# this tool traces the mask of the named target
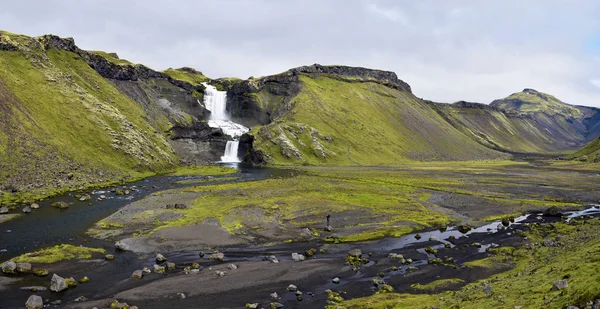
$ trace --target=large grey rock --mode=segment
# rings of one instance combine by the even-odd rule
[[[66,290],[68,287],[67,283],[65,279],[57,275],[58,274],[53,274],[51,281],[51,283],[50,290],[54,292],[60,292]]]
[[[291,256],[293,261],[303,261],[305,260],[305,256],[301,254],[296,253],[292,253],[292,255]]]
[[[217,252],[209,256],[209,259],[218,261],[223,262],[224,258],[224,254],[220,252]]]
[[[40,207],[40,205],[36,203],[34,203],[30,205],[30,208],[33,209],[39,209]]]
[[[239,267],[238,266],[234,264],[230,264],[229,266],[228,264],[228,268],[231,270],[235,270]]]
[[[51,207],[53,207],[61,209],[65,209],[70,207],[71,206],[67,203],[63,201],[59,201],[51,204]]]
[[[288,291],[293,292],[297,291],[298,289],[296,285],[290,284],[287,289]]]
[[[279,260],[273,255],[265,257],[265,260],[267,260],[273,263],[279,263]]]
[[[169,270],[175,270],[176,268],[176,264],[172,262],[167,262],[166,265],[166,269]]]
[[[31,207],[27,206],[25,206],[22,210],[23,213],[31,213],[32,210]]]
[[[362,255],[362,251],[359,249],[353,249],[348,252],[348,255],[354,257],[361,257]]]
[[[0,207],[0,214],[7,214],[9,211],[10,210],[6,207]]]
[[[124,251],[128,249],[128,246],[122,242],[121,241],[118,241],[115,243],[115,247],[117,250]]]
[[[143,276],[143,271],[141,270],[135,270],[132,275],[131,277],[137,279],[141,279]]]
[[[553,285],[552,290],[556,291],[559,290],[563,289],[568,287],[568,283],[567,280],[557,280],[559,281],[555,281]]]
[[[32,270],[32,265],[29,263],[17,263],[16,266],[17,271],[20,272],[24,273],[29,272]]]
[[[6,261],[8,262],[4,262],[1,267],[2,268],[2,272],[6,274],[16,274],[17,264],[11,261]]]
[[[158,255],[157,253],[155,260],[156,258],[156,262],[160,263],[166,261],[167,259],[166,257],[159,253]]]
[[[155,264],[154,263],[153,268],[154,272],[157,273],[165,273],[165,267]]]
[[[31,295],[26,302],[25,307],[26,305],[27,309],[42,309],[43,307],[43,299],[39,296],[35,295]]]

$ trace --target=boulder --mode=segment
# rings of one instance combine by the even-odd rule
[[[165,267],[161,266],[157,264],[154,264],[153,267],[153,271],[156,273],[165,273]]]
[[[550,207],[543,212],[543,215],[549,217],[561,217],[562,215],[562,214],[557,206],[553,206],[551,207]]]
[[[142,270],[143,273],[147,274],[151,273],[151,271],[148,267],[144,267]]]
[[[188,207],[187,205],[183,204],[175,204],[174,207],[176,209],[187,209]]]
[[[87,201],[91,200],[91,196],[89,195],[84,195],[80,197],[79,200],[80,201]]]
[[[557,280],[559,281],[555,281],[552,288],[553,291],[562,290],[560,289],[568,288],[568,284],[567,280]]]
[[[308,228],[304,228],[300,230],[300,233],[299,233],[302,238],[308,238],[306,239],[312,238],[312,231]]]
[[[335,284],[339,284],[340,280],[338,277],[335,278],[331,281]]]
[[[251,303],[253,304],[248,303],[247,305],[246,303],[246,308],[252,309],[256,309],[260,306],[259,305],[258,303]]]
[[[219,252],[216,252],[209,256],[210,261],[211,260],[215,260],[221,262],[225,261],[224,260],[224,254]]]
[[[222,271],[216,271],[216,275],[219,277],[222,277],[226,275],[226,272]]]
[[[155,262],[161,263],[166,261],[167,259],[166,257],[159,253],[158,255],[157,253],[155,260],[157,261]]]
[[[6,274],[16,274],[17,266],[17,264],[11,261],[6,261],[8,262],[4,262],[1,267],[2,268],[2,272]]]
[[[429,241],[440,241],[437,239],[438,238],[434,236],[430,236],[429,239]]]
[[[39,209],[40,207],[40,205],[36,203],[34,203],[30,205],[30,208],[33,209]]]
[[[233,264],[229,264],[231,265],[228,265],[228,268],[231,270],[236,270],[238,268],[237,265]]]
[[[9,213],[9,209],[6,207],[0,207],[0,214],[5,214]]]
[[[111,261],[115,259],[115,256],[111,254],[107,254],[106,256],[105,254],[105,258],[107,261]]]
[[[348,252],[348,254],[349,256],[354,257],[360,258],[362,255],[362,251],[359,249],[353,249]]]
[[[271,292],[270,297],[275,300],[279,299],[279,295],[275,292],[273,293],[272,294]]]
[[[333,227],[329,225],[325,227],[324,230],[328,232],[332,232],[333,231]]]
[[[201,267],[199,263],[193,263],[191,267],[194,269],[200,269],[200,267]]]
[[[177,298],[181,299],[185,299],[186,297],[184,293],[177,293]]]
[[[53,276],[51,280],[50,290],[54,292],[60,292],[66,290],[68,287],[67,283],[64,278],[61,277],[56,274],[53,274]]]
[[[43,299],[39,296],[35,295],[31,295],[26,302],[25,305],[27,309],[42,309],[43,307]]]
[[[41,268],[37,268],[32,271],[38,276],[41,277],[47,276],[49,273],[49,271],[45,269]]]
[[[29,272],[32,270],[32,265],[29,263],[17,263],[16,266],[17,271],[20,272],[24,273]]]
[[[131,274],[131,278],[138,279],[142,279],[143,276],[144,278],[144,272],[142,270],[138,269],[139,270],[134,271],[132,275]]]
[[[175,270],[176,268],[176,264],[172,262],[167,262],[166,265],[166,269],[169,270]]]
[[[277,263],[279,262],[277,258],[273,255],[265,257],[265,260],[269,261],[273,263]]]
[[[305,260],[305,256],[297,253],[292,253],[292,255],[291,256],[293,261],[303,261]]]
[[[23,213],[31,213],[32,210],[30,206],[25,206],[22,210]]]
[[[69,204],[63,201],[59,201],[51,204],[51,207],[62,209],[65,209],[70,207]]]
[[[288,291],[293,292],[294,292],[298,290],[297,286],[296,286],[292,284],[290,284],[287,289]]]
[[[81,284],[88,283],[90,281],[89,277],[86,276],[82,277],[79,281],[79,283],[83,283]]]

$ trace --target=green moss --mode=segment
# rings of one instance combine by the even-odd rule
[[[96,248],[79,247],[67,244],[61,244],[53,247],[44,249],[34,252],[21,255],[10,260],[18,263],[23,262],[45,264],[54,263],[65,260],[84,259],[90,259],[94,253],[103,254],[107,253],[104,249]]]
[[[179,80],[184,81],[196,86],[202,86],[202,83],[207,82],[211,79],[205,76],[201,72],[190,70],[182,69],[176,69],[170,68],[162,72],[173,78]]]
[[[566,158],[590,162],[600,162],[600,136],[584,147],[570,155]]]
[[[447,288],[465,283],[465,281],[461,279],[453,278],[451,279],[445,279],[437,280],[427,284],[421,285],[423,284],[412,284],[411,287],[412,288],[419,291],[434,291]]]

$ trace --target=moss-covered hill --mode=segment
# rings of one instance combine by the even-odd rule
[[[198,104],[203,88],[187,82],[186,76],[190,71],[185,71],[176,78],[120,59],[114,54],[84,51],[78,48],[71,39],[63,39],[53,36],[29,37],[0,31],[0,201],[7,202],[21,200],[90,184],[146,175],[151,172],[165,170],[179,164],[186,152],[177,141],[187,135],[199,136],[209,128],[199,120],[206,111]]]
[[[579,150],[568,156],[568,158],[582,161],[595,162],[600,162],[600,136],[587,145]]]
[[[289,100],[283,95],[276,106],[261,103],[266,107],[281,115],[268,125],[256,127],[252,130],[254,150],[252,154],[255,160],[281,164],[388,165],[410,160],[473,160],[501,158],[503,154],[482,146],[452,126],[428,104],[414,96],[407,85],[401,85],[394,76],[386,79],[379,77],[355,76],[326,73],[308,73],[300,72],[294,74],[298,78],[299,92]]]

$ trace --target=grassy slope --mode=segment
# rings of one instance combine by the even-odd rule
[[[526,237],[535,243],[547,239],[559,239],[565,245],[556,247],[534,246],[530,248],[521,248],[515,251],[497,253],[504,258],[511,259],[515,266],[512,270],[494,276],[486,280],[469,284],[457,291],[434,294],[379,294],[374,296],[352,300],[328,308],[358,309],[409,308],[455,308],[468,309],[491,308],[514,308],[518,306],[525,308],[565,308],[570,305],[582,304],[600,297],[600,238],[592,236],[600,232],[600,222],[596,219],[589,221],[569,225],[562,223],[538,226],[532,226]],[[554,282],[567,277],[569,287],[559,291],[551,291]],[[484,293],[485,282],[491,285],[491,294]]]
[[[191,70],[177,69],[170,68],[162,72],[166,74],[173,78],[178,80],[185,81],[193,85],[201,85],[201,83],[209,81],[210,79],[199,72],[192,72]]]
[[[600,136],[581,149],[568,156],[571,159],[575,159],[583,161],[596,162],[600,162]]]
[[[102,177],[90,178],[94,172],[100,172],[109,178],[121,176],[134,177],[153,169],[161,169],[171,166],[176,159],[165,137],[150,124],[142,107],[130,99],[92,69],[78,56],[70,52],[54,50],[43,51],[30,45],[19,45],[20,51],[0,51],[0,91],[7,99],[0,122],[0,155],[2,183],[10,183],[11,179],[23,173],[39,174],[24,180],[40,187],[53,181],[54,188],[79,183],[103,181]],[[76,175],[71,181],[59,177],[67,170]],[[18,36],[24,44],[30,41]]]
[[[558,150],[554,138],[550,133],[539,126],[531,118],[521,117],[511,117],[504,113],[490,109],[474,108],[459,108],[449,104],[437,104],[436,109],[451,123],[458,129],[475,140],[484,145],[494,149],[499,149],[507,151],[533,153],[554,152]]]
[[[127,60],[116,57],[112,54],[107,52],[101,51],[89,51],[89,52],[103,57],[111,62],[115,64],[122,65],[134,65],[133,63]]]
[[[498,158],[502,155],[475,142],[449,124],[429,106],[410,93],[389,88],[374,82],[358,83],[351,83],[325,77],[313,78],[302,76],[303,89],[292,101],[292,110],[268,126],[253,131],[256,136],[254,148],[268,152],[272,157],[271,163],[284,164],[308,163],[313,164],[348,165],[358,164],[365,165],[388,165],[410,160],[462,160]]]
[[[551,115],[558,114],[570,118],[577,118],[581,117],[581,111],[574,107],[561,101],[554,96],[544,93],[526,89],[521,92],[515,93],[506,98],[494,101],[491,105],[505,110],[514,110],[526,113],[535,113],[542,112]]]

